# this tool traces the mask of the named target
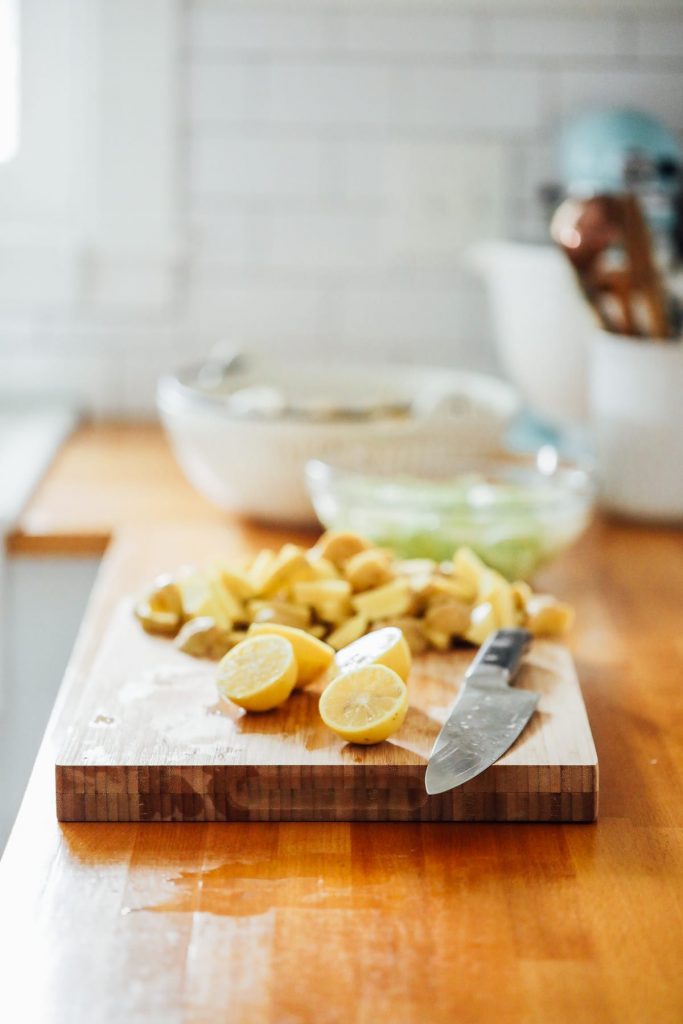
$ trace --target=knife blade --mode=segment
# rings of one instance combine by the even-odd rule
[[[426,793],[433,795],[445,792],[475,777],[495,762],[514,742],[525,728],[537,705],[540,695],[529,691],[516,689],[510,686],[532,637],[525,629],[502,629],[493,634],[482,647],[465,675],[461,690],[445,724],[438,736],[429,758],[425,779]]]

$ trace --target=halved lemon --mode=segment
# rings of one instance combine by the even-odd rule
[[[396,732],[404,721],[408,706],[408,693],[406,685],[397,673],[382,665],[367,665],[336,677],[322,693],[319,704],[320,714],[326,725],[339,736],[348,742],[367,745],[381,742]]]
[[[406,682],[410,672],[412,661],[410,649],[400,628],[396,627],[385,627],[369,633],[339,650],[334,658],[339,674],[364,666],[375,664],[382,665],[396,672]]]
[[[257,635],[275,635],[283,637],[291,643],[297,665],[297,673],[296,688],[303,688],[312,682],[332,663],[334,656],[334,650],[330,645],[298,628],[276,623],[253,623],[248,629],[248,636]]]
[[[218,667],[217,686],[222,695],[249,711],[267,711],[282,704],[290,695],[296,682],[297,666],[292,644],[282,636],[268,635],[249,638],[241,642],[225,655]]]

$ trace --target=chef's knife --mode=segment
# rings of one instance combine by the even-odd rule
[[[431,795],[443,793],[477,776],[496,761],[513,744],[528,722],[539,700],[539,694],[514,688],[510,684],[518,669],[522,658],[531,640],[531,634],[523,629],[502,629],[493,634],[481,648],[465,676],[461,690],[451,712],[436,741],[428,762],[425,779],[426,792]]]

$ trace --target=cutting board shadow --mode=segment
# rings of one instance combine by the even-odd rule
[[[370,748],[346,744],[324,727],[316,707],[321,684],[294,694],[283,707],[261,715],[249,715],[217,696],[214,663],[190,659],[167,641],[145,635],[133,618],[130,602],[124,600],[116,610],[91,671],[77,715],[56,764],[57,815],[61,821],[423,821],[528,821],[589,822],[597,817],[598,760],[570,652],[558,644],[537,640],[521,669],[517,685],[541,693],[538,709],[517,742],[498,762],[474,780],[446,794],[428,797],[424,787],[425,766],[432,746],[454,700],[473,652],[464,650],[418,657],[409,681],[410,708],[402,729],[390,740]]]

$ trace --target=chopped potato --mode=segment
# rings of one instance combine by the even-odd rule
[[[208,577],[199,573],[195,573],[180,580],[179,584],[184,618],[210,617],[221,627],[227,630],[231,629],[234,621],[216,588],[212,584],[212,580]]]
[[[332,626],[337,626],[341,624],[353,615],[353,610],[350,602],[348,598],[342,598],[340,599],[333,598],[321,601],[315,606],[315,614],[321,621]]]
[[[182,601],[180,589],[176,581],[171,576],[161,576],[156,579],[151,590],[147,595],[147,600],[152,610],[169,612],[182,615]]]
[[[211,593],[214,599],[222,609],[228,619],[233,622],[245,622],[245,609],[242,603],[229,589],[224,583],[222,577],[218,574],[209,576],[209,582]]]
[[[503,576],[492,569],[485,568],[480,575],[477,596],[477,602],[489,600],[491,596],[500,590],[509,590],[510,584]]]
[[[361,637],[367,632],[368,622],[367,618],[361,614],[356,614],[338,626],[327,638],[327,643],[336,650],[338,650],[350,644]]]
[[[512,596],[515,607],[520,614],[525,611],[527,604],[533,593],[529,584],[524,581],[517,581],[510,586]]]
[[[177,633],[182,623],[183,611],[181,593],[178,585],[171,577],[165,576],[157,579],[148,593],[141,598],[135,605],[135,614],[145,631],[154,634],[173,636]]]
[[[209,617],[200,617],[187,621],[175,638],[175,643],[178,648],[186,653],[196,657],[220,660],[242,637],[238,634],[237,640],[232,632],[217,625],[214,620]]]
[[[314,578],[313,570],[302,549],[296,545],[286,544],[277,554],[261,576],[260,591],[265,596],[276,594],[283,588],[287,588],[296,581]]]
[[[394,626],[401,629],[410,649],[412,655],[417,655],[422,653],[428,648],[429,644],[424,631],[423,622],[417,618],[412,616],[403,616],[384,620],[380,620],[372,626],[374,630],[388,626]]]
[[[413,655],[429,649],[446,650],[460,639],[479,645],[498,628],[525,625],[536,635],[556,636],[571,628],[573,609],[546,595],[535,595],[526,582],[509,583],[501,574],[484,564],[472,550],[460,547],[449,562],[439,564],[428,558],[396,559],[390,550],[373,546],[363,537],[348,531],[328,531],[308,551],[296,544],[285,544],[278,552],[265,548],[246,562],[216,562],[207,571],[160,578],[135,606],[135,613],[146,632],[176,637],[179,648],[199,656],[217,657],[222,645],[226,650],[244,637],[250,625],[291,627],[326,643],[337,651],[380,627],[393,626],[400,628]]]
[[[293,597],[301,603],[310,605],[314,607],[319,602],[331,599],[338,599],[351,596],[351,586],[348,581],[339,579],[329,580],[303,581],[295,583],[293,587]]]
[[[262,549],[256,556],[249,569],[249,579],[255,595],[263,592],[263,585],[269,574],[276,556],[274,552],[270,549]]]
[[[452,636],[444,631],[431,628],[425,624],[423,627],[423,632],[430,645],[434,648],[441,651],[445,651],[451,646]]]
[[[402,575],[413,576],[417,575],[422,576],[429,576],[435,572],[438,564],[432,559],[426,558],[415,558],[398,560],[394,564],[394,570],[397,575]]]
[[[496,616],[497,628],[511,628],[520,625],[521,617],[515,605],[514,599],[510,585],[505,581],[505,586],[499,586],[489,593],[488,599],[492,606]]]
[[[574,618],[574,611],[569,605],[557,601],[554,597],[547,595],[536,595],[527,600],[525,625],[533,634],[541,636],[561,635],[571,628]]]
[[[347,580],[318,580],[316,581],[303,581],[294,584],[292,590],[295,600],[312,608],[319,619],[336,625],[351,616],[352,612],[350,600],[351,586]]]
[[[409,581],[404,578],[397,578],[391,582],[354,596],[351,602],[356,611],[363,614],[370,620],[399,616],[407,612],[411,603],[411,593]]]
[[[344,575],[351,585],[354,591],[364,591],[375,588],[391,581],[394,575],[392,571],[390,556],[384,551],[377,549],[368,549],[353,556],[347,561],[344,567]]]
[[[470,608],[462,602],[447,598],[438,598],[431,602],[424,617],[425,628],[431,632],[444,633],[450,638],[463,635],[469,627],[470,621]]]
[[[182,617],[174,612],[165,610],[152,608],[149,601],[143,599],[136,603],[134,613],[147,633],[174,636],[180,627]]]
[[[241,571],[219,563],[215,566],[215,571],[226,589],[232,593],[238,600],[245,601],[255,596],[255,589],[253,583],[246,571]]]
[[[354,555],[370,547],[369,542],[355,533],[344,531],[326,531],[318,541],[314,549],[321,557],[326,559],[340,569]]]
[[[460,582],[465,592],[463,596],[472,601],[476,599],[479,592],[479,582],[481,573],[487,569],[484,563],[468,548],[460,548],[454,553],[453,564],[455,576]]]
[[[498,628],[496,614],[492,604],[489,602],[483,602],[474,606],[470,615],[470,624],[468,629],[464,635],[468,641],[479,646],[484,643],[488,636]]]
[[[327,559],[322,557],[313,558],[310,551],[305,555],[312,571],[312,578],[318,580],[331,579],[335,579],[339,578],[339,573],[335,565]]]
[[[265,601],[256,599],[249,602],[248,608],[252,622],[272,622],[304,629],[308,627],[311,621],[311,613],[310,608],[290,602],[276,599]]]
[[[430,575],[426,578],[418,577],[413,577],[413,585],[416,597],[420,601],[425,603],[434,598],[446,597],[459,602],[468,603],[470,598],[470,590],[456,578],[438,575]]]

